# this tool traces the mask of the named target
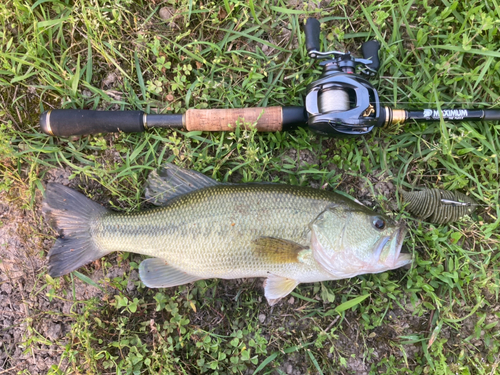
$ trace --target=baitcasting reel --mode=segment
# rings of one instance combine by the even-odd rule
[[[374,127],[379,127],[405,123],[411,120],[422,122],[434,122],[442,119],[450,122],[465,121],[478,121],[482,120],[493,121],[500,121],[500,110],[464,109],[428,109],[414,110],[394,109],[387,107],[381,107],[378,94],[373,85],[360,75],[355,73],[357,69],[367,77],[377,74],[380,64],[378,54],[381,45],[375,40],[365,42],[362,46],[363,59],[356,59],[349,53],[344,53],[336,51],[319,52],[319,43],[320,25],[319,21],[313,18],[308,18],[305,25],[306,47],[309,57],[316,59],[328,59],[319,64],[324,68],[321,77],[308,86],[305,101],[305,106],[308,117],[308,126],[313,130],[324,135],[341,137],[363,135],[371,132]]]
[[[373,40],[362,44],[363,59],[354,58],[350,53],[344,53],[336,51],[319,52],[319,43],[320,25],[319,21],[313,18],[308,18],[305,25],[306,47],[309,57],[316,59],[326,59],[319,64],[323,69],[322,76],[308,86],[305,101],[305,106],[308,113],[308,124],[311,129],[322,134],[340,136],[349,136],[367,134],[376,126],[384,126],[386,111],[381,108],[377,91],[372,84],[360,75],[355,72],[359,69],[363,75],[370,76],[377,73],[379,66],[378,51],[380,47],[379,43]]]

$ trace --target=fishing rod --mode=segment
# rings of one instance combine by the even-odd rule
[[[411,121],[428,122],[444,120],[452,122],[465,121],[500,121],[500,110],[466,109],[395,109],[381,105],[377,91],[368,79],[376,74],[380,66],[378,53],[380,48],[380,43],[374,40],[363,43],[361,48],[363,59],[353,57],[349,52],[330,51],[320,52],[320,22],[313,18],[308,18],[304,27],[307,55],[313,59],[322,60],[319,64],[323,70],[319,79],[308,85],[305,100],[305,107],[267,107],[228,109],[189,109],[183,114],[148,114],[142,111],[104,111],[69,109],[50,110],[43,113],[40,119],[41,131],[52,136],[68,136],[112,132],[141,132],[154,128],[184,129],[188,131],[223,131],[234,130],[237,125],[254,124],[258,131],[270,132],[291,130],[299,126],[307,126],[312,130],[323,135],[340,137],[368,134],[375,128],[401,124]]]

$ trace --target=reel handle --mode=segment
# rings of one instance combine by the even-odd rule
[[[378,72],[378,70],[380,66],[380,62],[378,54],[380,48],[380,44],[377,40],[372,40],[367,42],[363,43],[361,48],[364,60],[365,59],[369,59],[373,62],[367,66],[369,69],[375,71],[373,72]]]
[[[306,45],[306,49],[310,57],[314,57],[317,55],[313,52],[320,52],[320,23],[317,19],[313,18],[308,18],[305,25],[304,30],[306,41],[305,40]]]

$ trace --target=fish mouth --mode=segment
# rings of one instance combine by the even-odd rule
[[[398,268],[408,264],[412,262],[412,258],[411,254],[407,253],[401,253],[403,243],[407,232],[406,225],[403,223],[397,231],[393,234],[393,238],[391,242],[391,247],[394,246],[393,268]]]
[[[388,269],[394,269],[406,265],[412,261],[411,255],[406,253],[401,253],[402,247],[407,230],[405,225],[403,223],[399,228],[392,233],[392,235],[380,238],[375,247],[372,260],[374,264],[378,263],[385,266]]]

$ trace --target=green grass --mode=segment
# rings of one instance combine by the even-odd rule
[[[303,104],[307,85],[316,79],[321,70],[307,58],[301,26],[307,15],[322,20],[322,48],[356,51],[362,42],[375,37],[382,45],[380,74],[372,80],[385,104],[401,108],[475,107],[497,108],[500,90],[500,12],[497,1],[335,1],[320,9],[315,2],[278,2],[271,6],[265,1],[178,2],[81,0],[76,2],[8,0],[0,5],[0,147],[1,187],[13,205],[38,213],[42,183],[52,168],[66,168],[88,196],[123,211],[143,208],[143,184],[149,172],[166,162],[174,162],[226,182],[269,181],[337,189],[407,221],[409,230],[405,245],[416,257],[411,269],[332,282],[302,285],[292,293],[293,305],[287,300],[270,310],[258,280],[240,282],[209,280],[167,290],[149,290],[136,280],[137,290],[127,290],[128,277],[137,267],[138,259],[123,253],[103,260],[98,271],[92,265],[71,276],[53,280],[41,268],[38,286],[53,300],[68,300],[75,304],[70,313],[62,314],[73,322],[71,332],[59,344],[65,364],[53,365],[49,373],[183,374],[208,373],[286,373],[288,362],[301,373],[349,373],[358,360],[372,373],[500,374],[499,294],[500,290],[499,179],[500,127],[499,123],[459,123],[411,124],[379,130],[361,139],[332,139],[319,137],[303,129],[291,133],[261,134],[243,131],[221,134],[154,130],[148,133],[100,135],[66,139],[49,138],[38,131],[38,116],[44,109],[59,108],[137,109],[181,113],[187,108],[215,108]],[[397,202],[397,188],[412,189],[419,186],[465,191],[481,204],[476,214],[457,223],[437,226],[412,219]],[[79,281],[92,284],[92,271],[104,275],[118,263],[127,271],[111,279],[97,278],[104,297],[80,302],[74,293]],[[25,349],[36,353],[46,340],[32,328],[26,335]],[[166,4],[175,8],[172,22],[159,19],[158,10]],[[39,238],[50,238],[45,229],[40,229]],[[388,193],[382,188],[389,183],[396,187]]]

